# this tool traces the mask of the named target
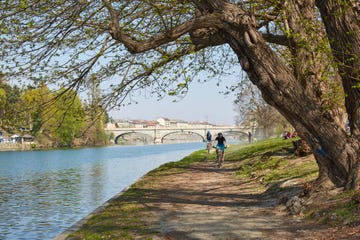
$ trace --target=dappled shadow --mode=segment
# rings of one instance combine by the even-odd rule
[[[271,190],[267,191],[251,192],[254,186],[252,181],[248,180],[235,179],[229,174],[229,170],[224,169],[220,172],[207,163],[193,165],[190,171],[182,174],[176,178],[171,178],[169,182],[165,181],[157,187],[146,186],[142,188],[134,188],[133,192],[142,193],[122,200],[128,203],[141,203],[152,213],[151,220],[158,227],[154,227],[150,230],[157,233],[153,234],[166,239],[293,239],[307,234],[315,228],[318,232],[321,227],[313,224],[309,225],[301,223],[294,218],[287,217],[282,214],[278,215],[278,211],[274,208],[277,202]],[[283,189],[284,193],[297,188],[301,186],[294,186]],[[274,185],[273,188],[280,187]]]
[[[168,189],[159,189],[155,190],[151,189],[134,189],[135,191],[139,191],[143,192],[144,201],[141,203],[168,203],[175,204],[173,203],[190,204],[197,205],[220,206],[230,207],[237,206],[245,206],[249,207],[254,206],[261,206],[258,200],[261,195],[253,194],[229,193],[214,193],[211,191],[222,189],[220,188],[214,188],[209,190],[199,191],[188,191],[180,189],[176,189],[172,190]],[[134,198],[132,199],[127,199],[127,201],[138,201],[138,198]]]
[[[114,235],[107,235],[106,239],[124,239],[119,235],[115,235],[115,232],[127,233],[128,239],[244,239],[312,239],[312,232],[317,231],[317,239],[324,239],[318,237],[322,233],[328,231],[325,227],[314,223],[308,224],[296,217],[291,217],[280,211],[276,201],[281,188],[281,194],[295,194],[301,190],[301,183],[283,187],[286,180],[275,184],[266,189],[256,181],[233,177],[237,168],[229,168],[230,163],[223,168],[219,169],[215,167],[213,162],[200,162],[187,167],[181,167],[182,171],[166,174],[161,173],[154,178],[145,178],[121,195],[109,201],[110,210],[98,215],[96,219],[82,227],[93,234],[104,233],[114,233]]]
[[[265,197],[264,192],[253,193],[249,193],[248,189],[250,189],[254,186],[249,186],[252,180],[234,179],[232,176],[238,168],[218,168],[211,162],[204,162],[187,167],[188,171],[185,173],[177,173],[171,176],[171,182],[161,184],[156,188],[147,184],[143,187],[133,187],[132,192],[137,193],[132,196],[127,193],[126,201],[131,202],[137,202],[141,201],[144,204],[176,204],[199,205],[210,206],[233,207],[271,207],[267,204],[262,204],[261,199]]]
[[[214,162],[215,163],[210,162],[208,166],[191,166],[186,168],[192,170],[196,171],[211,172],[234,172],[240,170],[240,167],[227,167],[225,166],[226,162],[221,168],[218,168],[217,164]]]

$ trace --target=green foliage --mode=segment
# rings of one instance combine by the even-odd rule
[[[6,99],[6,91],[2,88],[0,88],[0,105],[3,106],[5,105]]]
[[[143,41],[156,34],[168,34],[175,27],[180,25],[193,18],[195,11],[190,3],[186,1],[180,2],[174,0],[168,1],[125,1],[112,2],[108,5],[101,1],[47,1],[39,3],[31,3],[21,4],[17,1],[10,1],[0,2],[0,17],[3,21],[0,26],[0,42],[5,44],[0,50],[0,69],[21,79],[26,74],[36,82],[44,80],[59,87],[64,86],[70,86],[74,89],[81,85],[87,87],[87,81],[83,80],[95,75],[100,83],[106,81],[115,76],[118,80],[106,90],[106,104],[119,105],[125,104],[126,96],[135,90],[146,88],[156,97],[160,98],[169,93],[174,96],[187,94],[187,85],[182,84],[196,80],[195,75],[206,72],[209,76],[221,72],[228,72],[230,66],[223,63],[235,61],[236,56],[230,52],[228,46],[213,49],[196,53],[188,34],[183,34],[175,40],[140,55],[133,55],[121,44],[110,36],[109,32],[110,14],[112,8],[117,14],[119,27],[132,35],[132,38]]]
[[[80,133],[85,121],[84,111],[80,100],[75,92],[62,89],[57,93],[55,93],[55,96],[61,96],[56,99],[54,106],[54,108],[51,112],[53,116],[51,120],[51,128],[52,134],[59,146],[64,147],[72,147],[72,142],[75,137],[79,137],[79,133]]]
[[[43,147],[69,147],[73,146],[76,139],[90,139],[92,142],[85,143],[80,141],[77,145],[87,144],[98,145],[105,145],[109,140],[104,131],[104,126],[106,115],[104,109],[86,111],[76,92],[72,90],[61,89],[56,92],[51,92],[45,84],[40,84],[38,88],[32,87],[25,89],[20,89],[15,86],[13,87],[5,83],[0,83],[0,112],[1,116],[0,127],[11,133],[18,133],[20,126],[30,130],[32,134],[36,136],[36,141]],[[101,113],[99,118],[93,115]],[[86,131],[92,127],[93,131]]]
[[[24,120],[24,116],[21,110],[21,102],[20,95],[21,89],[16,86],[11,86],[7,84],[0,81],[0,103],[1,101],[0,110],[0,117],[1,115],[0,127],[1,127],[10,133],[15,133],[18,128],[22,126]]]
[[[37,134],[41,130],[47,119],[46,115],[46,111],[51,101],[52,96],[49,89],[46,85],[42,85],[38,88],[30,88],[24,91],[21,96],[22,104],[27,115],[27,122],[30,129],[32,130],[33,134]]]

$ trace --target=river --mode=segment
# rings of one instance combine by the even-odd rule
[[[164,163],[179,160],[196,150],[204,148],[204,143],[185,143],[181,144],[172,144],[137,146],[117,146],[98,148],[91,148],[72,150],[26,151],[0,152],[0,240],[21,239],[52,239],[72,225],[90,213],[109,199],[133,183],[146,173]]]

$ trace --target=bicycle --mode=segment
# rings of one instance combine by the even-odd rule
[[[208,154],[209,154],[212,147],[212,143],[210,141],[206,143],[208,144],[206,146]]]
[[[223,156],[224,153],[222,149],[221,148],[217,148],[217,164],[218,168],[221,168],[223,161],[224,161]]]
[[[213,149],[214,147],[217,151],[216,152],[217,154],[216,159],[216,163],[219,169],[220,168],[221,168],[222,165],[224,161],[224,156],[225,148],[226,150],[227,146],[224,147],[224,151],[221,147],[218,147],[214,146]]]

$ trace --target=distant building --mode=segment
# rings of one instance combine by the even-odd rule
[[[170,119],[161,117],[162,118],[159,118],[155,121],[157,122],[159,126],[165,127],[169,127],[170,125]]]
[[[146,121],[146,125],[145,123],[146,127],[156,127],[158,123],[156,122],[158,121],[153,121],[155,120],[151,121]]]
[[[159,118],[156,120],[158,124],[158,126],[165,127],[173,127],[175,128],[188,127],[192,125],[191,123],[181,120],[177,120],[165,118],[161,117],[163,118]]]
[[[35,137],[29,134],[24,134],[22,137],[24,142],[30,142],[30,143],[34,141]]]

